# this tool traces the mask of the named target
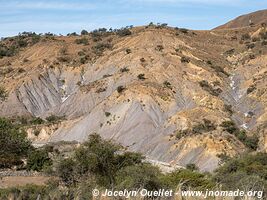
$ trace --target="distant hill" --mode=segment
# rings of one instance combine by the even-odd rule
[[[253,24],[256,25],[262,24],[263,23],[267,23],[267,9],[258,11],[248,14],[240,16],[233,20],[223,25],[217,27],[214,29],[227,29],[240,28],[249,26]]]

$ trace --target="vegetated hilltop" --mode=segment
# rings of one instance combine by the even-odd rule
[[[83,31],[81,35],[56,36],[47,34],[41,36],[31,33],[24,33],[19,36],[2,40],[0,50],[0,98],[0,116],[11,118],[26,126],[29,138],[37,145],[53,142],[66,141],[84,142],[91,133],[99,133],[103,138],[115,140],[130,150],[143,153],[153,162],[163,161],[171,164],[184,166],[193,162],[203,171],[213,171],[218,165],[221,155],[235,156],[245,151],[267,151],[266,125],[267,115],[266,109],[267,35],[266,27],[260,25],[241,29],[229,30],[195,31],[169,27],[165,24],[157,25],[150,24],[144,27],[129,27],[118,30],[99,29],[90,33]]]
[[[262,10],[240,16],[233,20],[232,20],[229,22],[214,29],[227,29],[240,28],[249,27],[249,26],[265,24],[267,23],[267,10]]]

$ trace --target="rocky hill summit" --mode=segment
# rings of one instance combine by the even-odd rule
[[[50,33],[42,35],[25,32],[15,37],[2,39],[0,46],[0,116],[10,118],[26,124],[28,136],[36,146],[48,143],[69,142],[84,142],[91,133],[98,133],[106,139],[114,140],[130,150],[142,152],[150,159],[175,165],[183,166],[193,162],[203,171],[213,171],[218,165],[222,155],[234,156],[245,151],[267,151],[266,123],[267,119],[267,91],[266,87],[267,69],[267,28],[261,25],[231,30],[222,29],[206,31],[199,31],[168,27],[164,24],[157,25],[151,24],[143,27],[129,27],[118,30],[100,29],[89,33],[83,30],[81,36],[74,33],[67,36],[56,36]]]

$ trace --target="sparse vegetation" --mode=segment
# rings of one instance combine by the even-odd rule
[[[128,36],[132,34],[132,33],[129,29],[125,28],[123,28],[118,30],[117,31],[117,35],[121,37]]]
[[[240,130],[237,126],[233,121],[225,121],[219,126],[223,127],[224,130],[231,134],[235,135],[238,140],[239,140],[246,146],[250,149],[252,150],[256,150],[258,146],[258,141],[259,141],[257,136],[255,135],[251,136],[247,136],[246,132],[244,130]]]
[[[180,28],[179,31],[185,34],[188,34],[189,30],[185,28]]]
[[[30,120],[30,124],[36,125],[45,123],[45,122],[42,118],[38,117],[34,117],[34,118]]]
[[[121,74],[122,73],[131,71],[126,67],[124,67],[120,69]]]
[[[33,45],[39,42],[41,38],[41,35],[37,35],[36,33],[32,32],[23,32],[18,35],[13,37],[3,39],[4,42],[0,42],[0,59],[4,57],[9,57],[13,56],[23,48],[29,46]]]
[[[251,38],[251,37],[247,32],[245,35],[244,33],[241,37],[241,40],[244,40],[242,41],[246,40],[250,40]]]
[[[157,45],[155,49],[156,50],[161,52],[164,48],[163,45]]]
[[[216,65],[210,65],[211,68],[215,70],[216,73],[220,75],[221,74],[228,76],[230,75],[224,70],[225,69],[220,66]]]
[[[164,81],[163,84],[163,86],[167,88],[172,89],[172,86],[170,82],[168,81]]]
[[[6,99],[8,96],[7,92],[3,86],[0,86],[0,101],[2,101],[6,100]]]
[[[26,70],[22,68],[19,68],[18,71],[18,73],[22,73],[26,72]]]
[[[217,127],[216,126],[214,123],[207,119],[203,119],[203,122],[199,123],[198,123],[194,125],[190,128],[183,130],[176,131],[176,133],[175,135],[177,140],[182,139],[180,138],[188,136],[193,135],[200,134],[208,132],[215,130],[216,130]]]
[[[93,52],[97,55],[100,56],[101,56],[106,49],[112,49],[112,45],[109,43],[97,43],[96,45],[92,47]]]
[[[228,55],[233,55],[235,52],[235,48],[234,50],[233,48],[228,50],[223,54]]]
[[[195,134],[199,134],[212,131],[215,130],[216,130],[216,128],[215,124],[211,122],[211,121],[207,119],[203,119],[203,123],[201,123],[197,124],[192,127],[192,133]]]
[[[199,84],[204,90],[208,92],[212,95],[215,96],[219,96],[222,91],[221,88],[217,87],[218,88],[215,88],[209,84],[206,80],[203,80],[199,82]]]
[[[257,57],[253,54],[250,54],[249,57],[250,60],[255,59]]]
[[[77,39],[76,38],[75,43],[78,44],[88,45],[89,44],[89,40],[87,38],[83,37],[79,39]]]

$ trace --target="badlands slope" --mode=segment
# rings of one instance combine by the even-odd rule
[[[37,145],[66,141],[75,141],[82,142],[86,140],[89,134],[98,133],[106,139],[111,139],[134,151],[142,152],[150,159],[169,163],[175,165],[184,166],[189,163],[194,163],[203,171],[213,171],[218,165],[219,161],[218,154],[225,154],[232,156],[248,150],[234,135],[228,133],[220,126],[221,122],[232,120],[242,129],[246,130],[248,135],[256,134],[260,139],[259,151],[267,151],[266,122],[267,118],[266,101],[267,48],[263,44],[261,35],[267,31],[265,27],[257,26],[232,30],[192,31],[170,28],[158,28],[154,26],[130,28],[132,34],[122,37],[112,34],[107,34],[97,41],[92,35],[78,36],[57,36],[53,39],[44,39],[34,45],[21,49],[17,55],[0,59],[1,83],[8,92],[8,98],[0,103],[0,116],[8,117],[29,116],[40,117],[44,119],[51,115],[64,116],[64,120],[54,124],[38,126],[39,136],[34,134],[36,127],[28,127],[29,138]],[[96,45],[107,44],[112,45],[100,54],[96,53]],[[76,44],[75,39],[88,38],[89,45]],[[204,130],[194,131],[205,123],[215,128]],[[175,136],[181,132],[186,133],[179,138]],[[81,57],[86,57],[86,61],[80,62]],[[242,38],[247,34],[250,38]]]

